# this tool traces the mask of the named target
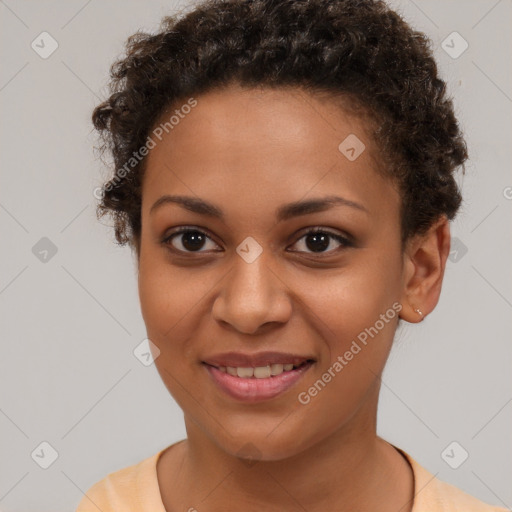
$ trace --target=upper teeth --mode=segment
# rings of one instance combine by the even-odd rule
[[[285,371],[289,371],[294,368],[294,364],[272,364],[261,367],[226,367],[222,366],[218,368],[221,371],[229,374],[233,376],[237,376],[241,378],[266,378],[279,375]]]

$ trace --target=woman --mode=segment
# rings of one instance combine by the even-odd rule
[[[382,2],[367,0],[237,0],[203,2],[183,17],[166,17],[158,35],[136,34],[127,42],[127,56],[112,66],[112,96],[94,110],[93,119],[115,161],[115,174],[104,188],[99,213],[113,215],[117,242],[131,245],[137,256],[141,307],[155,364],[167,388],[184,412],[187,438],[128,468],[112,473],[88,490],[77,511],[271,510],[344,511],[363,510],[428,512],[441,511],[505,511],[489,505],[434,477],[408,454],[375,435],[380,380],[399,322],[419,323],[437,306],[450,244],[450,227],[462,200],[453,175],[467,157],[465,144],[424,34],[414,31]]]

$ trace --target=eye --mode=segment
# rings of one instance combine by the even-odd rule
[[[161,241],[164,245],[168,246],[170,250],[180,253],[193,253],[208,252],[208,247],[204,252],[202,250],[209,240],[213,246],[209,249],[215,251],[215,246],[219,246],[203,231],[189,226],[185,226],[177,229]],[[298,244],[300,245],[304,238],[303,246],[314,254],[319,254],[328,253],[336,251],[336,247],[326,251],[332,244],[333,240],[339,245],[338,249],[344,247],[353,247],[354,245],[350,239],[337,233],[329,232],[321,227],[310,229],[297,240],[294,245]],[[290,252],[308,252],[303,250],[294,250]]]
[[[354,245],[350,239],[339,234],[330,232],[322,228],[313,228],[306,232],[294,245],[297,244],[301,245],[302,240],[302,246],[312,251],[313,254],[318,253],[330,253],[336,251],[336,248],[325,250],[332,246],[331,243],[333,240],[339,244],[338,249],[341,247],[353,247]],[[305,252],[304,251],[297,251],[291,251],[294,252]]]
[[[165,238],[162,243],[167,246],[171,246],[168,248],[177,252],[206,252],[199,250],[203,248],[207,240],[211,241],[214,246],[218,245],[204,232],[195,228],[189,227],[181,227]]]

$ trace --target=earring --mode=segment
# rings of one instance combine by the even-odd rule
[[[421,320],[419,321],[423,321],[424,320],[424,316],[420,309],[418,308],[414,308],[414,311],[420,315],[421,316]]]

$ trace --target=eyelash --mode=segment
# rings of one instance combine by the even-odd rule
[[[305,253],[320,258],[324,255],[332,255],[330,254],[344,248],[349,247],[353,247],[354,243],[348,238],[337,233],[333,233],[321,227],[314,227],[304,233],[295,241],[293,245],[303,238],[309,235],[321,233],[327,235],[340,243],[342,247],[328,251],[316,253],[312,252],[307,252]],[[207,251],[184,251],[176,248],[171,245],[171,242],[173,238],[185,233],[198,233],[205,236],[211,240],[211,238],[205,231],[191,226],[184,226],[177,229],[162,240],[162,243],[166,248],[175,253],[182,254],[200,254]],[[290,251],[300,253],[305,251]]]

